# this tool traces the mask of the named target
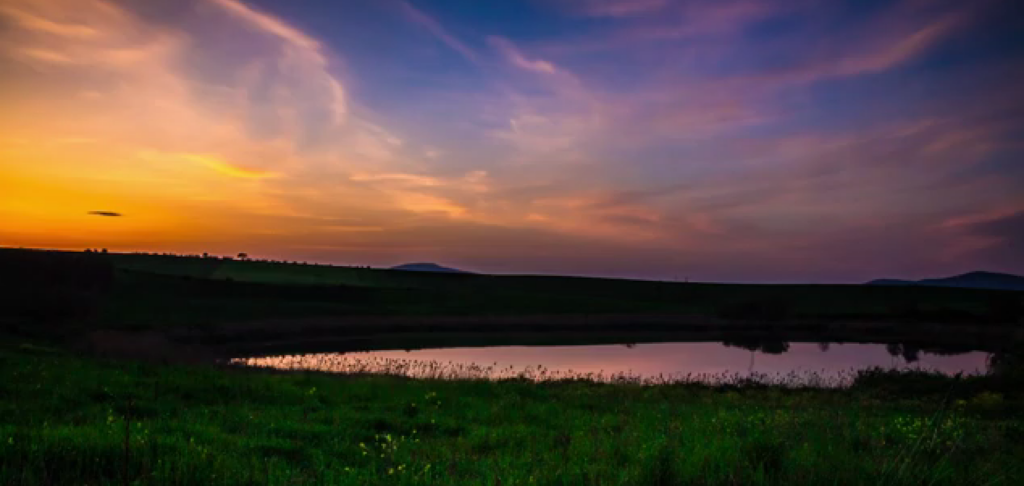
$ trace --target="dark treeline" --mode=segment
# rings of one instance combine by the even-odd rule
[[[262,263],[297,265],[320,267],[333,267],[355,269],[370,269],[374,267],[366,265],[345,265],[293,260],[280,260],[264,258],[255,258],[244,252],[239,253],[235,256],[216,255],[205,252],[200,254],[165,252],[128,252],[123,255],[136,255],[154,257],[203,259],[225,261],[240,261]],[[85,253],[107,253],[106,249],[99,250],[91,249],[86,249]]]
[[[966,346],[937,346],[920,342],[899,342],[886,344],[886,350],[892,357],[899,357],[908,363],[919,362],[921,354],[928,354],[944,356],[960,355],[976,351],[976,349]],[[723,345],[768,354],[782,354],[789,351],[791,343],[782,339],[735,339],[721,342]],[[823,352],[829,352],[832,342],[818,342],[818,347]]]

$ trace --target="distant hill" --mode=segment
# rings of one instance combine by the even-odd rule
[[[423,272],[452,273],[472,273],[461,270],[446,267],[433,263],[409,263],[407,264],[400,265],[390,268],[393,270],[414,271]]]
[[[1001,273],[978,271],[950,277],[918,280],[880,279],[867,282],[867,285],[896,286],[930,286],[987,289],[998,290],[1024,290],[1024,276]]]

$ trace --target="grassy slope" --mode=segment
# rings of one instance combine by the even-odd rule
[[[199,291],[195,282],[184,282],[121,272],[118,280],[127,281],[115,294],[109,321],[117,322],[132,314],[130,307],[166,308],[166,312],[149,312],[145,315],[176,322],[229,319],[234,311],[238,320],[256,316],[367,314],[486,315],[601,313],[660,313],[742,317],[897,318],[982,321],[1000,312],[1021,313],[1021,294],[967,289],[846,285],[762,285],[694,284],[590,278],[438,274],[326,266],[141,255],[110,255],[118,269],[252,285],[233,293],[211,285]],[[334,292],[312,291],[305,297],[293,293],[282,299],[282,286],[336,287]],[[256,284],[276,287],[278,291],[264,292]],[[141,322],[142,316],[126,319]],[[146,290],[147,285],[159,291]]]
[[[100,319],[115,325],[195,324],[260,317],[355,314],[501,315],[638,313],[643,314],[684,314],[744,318],[908,318],[922,320],[954,320],[978,322],[1002,315],[1024,316],[1023,293],[947,288],[862,286],[858,285],[767,285],[693,284],[592,278],[439,274],[356,268],[134,254],[87,255],[80,253],[0,249],[0,268],[25,273],[1,283],[16,295],[25,293],[24,280],[39,280],[40,290],[28,293],[52,293],[52,279],[76,279],[79,275],[60,276],[61,269],[73,266],[99,275],[102,263],[116,268],[115,277],[103,290],[89,289],[89,295],[99,295],[104,314]],[[44,267],[52,277],[36,279],[38,267]]]
[[[748,388],[718,389],[689,385],[647,387],[570,382],[544,383],[409,380],[385,376],[363,377],[270,373],[93,361],[68,355],[6,347],[0,354],[0,484],[123,484],[126,471],[131,484],[629,484],[1022,484],[1024,449],[1019,441],[1024,425],[1015,412],[1021,405],[1020,389],[985,391],[987,378],[956,381],[928,376],[866,379],[849,391]]]

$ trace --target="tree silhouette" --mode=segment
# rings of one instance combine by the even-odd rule
[[[752,351],[758,351],[767,354],[782,354],[788,351],[790,346],[789,342],[774,340],[736,340],[734,341],[723,341],[723,345],[732,347],[736,347]]]
[[[894,357],[902,357],[907,364],[919,361],[921,349],[919,347],[907,344],[894,343],[886,344],[886,349],[889,354]]]

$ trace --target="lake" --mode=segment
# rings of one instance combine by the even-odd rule
[[[310,370],[343,373],[383,373],[425,378],[457,379],[462,378],[496,379],[518,377],[535,380],[581,377],[604,381],[635,381],[651,383],[677,381],[725,382],[752,377],[773,383],[833,386],[845,384],[859,370],[870,368],[931,370],[947,374],[981,374],[986,372],[989,353],[976,351],[950,353],[939,349],[921,349],[910,345],[760,342],[730,343],[695,342],[617,345],[553,346],[501,346],[306,354],[237,358],[231,361],[236,364],[292,370]]]

